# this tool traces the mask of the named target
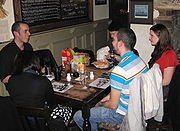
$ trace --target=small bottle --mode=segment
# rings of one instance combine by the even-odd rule
[[[71,77],[70,73],[67,73],[67,75],[66,79],[68,83],[68,86],[70,86]]]
[[[94,78],[94,76],[93,72],[90,72],[90,79],[93,80]]]
[[[71,80],[71,78],[70,73],[67,73],[67,77],[66,78],[67,82],[70,82]]]

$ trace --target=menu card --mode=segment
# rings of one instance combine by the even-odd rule
[[[65,85],[64,83],[58,82],[54,82],[52,83],[53,89],[54,91],[62,93],[66,92],[68,90],[74,86],[72,85]]]
[[[105,89],[110,85],[110,79],[103,78],[99,78],[93,81],[93,82],[89,84],[89,86],[98,88]]]

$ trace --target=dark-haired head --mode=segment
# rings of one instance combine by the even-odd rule
[[[26,23],[21,21],[17,21],[12,25],[11,30],[11,31],[14,37],[14,31],[18,32],[19,34],[20,32],[20,28],[21,30],[20,24],[24,24],[29,25]]]
[[[155,24],[157,25],[153,25],[150,29],[150,34],[152,30],[152,34],[153,33],[157,36],[159,40],[158,39],[157,43],[152,43],[151,41],[151,44],[155,46],[154,51],[152,52],[150,61],[148,62],[149,66],[150,69],[155,62],[156,61],[161,57],[163,53],[167,48],[168,51],[167,46],[168,46],[172,48],[171,43],[171,39],[168,29],[162,24]]]
[[[110,32],[114,31],[118,31],[120,28],[120,24],[117,22],[112,21],[109,26],[108,29]]]
[[[122,40],[125,46],[128,50],[133,50],[136,43],[136,36],[133,30],[128,28],[120,28],[118,32],[117,37],[118,41]]]
[[[167,47],[168,46],[172,47],[171,46],[171,39],[168,29],[162,24],[157,24],[153,26],[149,29],[151,30],[156,34],[159,39],[159,41],[156,46],[160,46],[160,48],[164,48],[163,49]]]
[[[28,70],[34,70],[34,71],[39,73],[41,68],[40,63],[39,57],[37,57],[33,51],[26,51],[24,50],[22,51],[18,54],[17,55],[15,58],[14,65],[14,73],[12,74],[16,75]]]

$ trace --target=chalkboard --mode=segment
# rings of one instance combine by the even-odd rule
[[[14,0],[15,18],[16,21],[23,21],[29,24],[32,33],[49,30],[52,29],[71,25],[78,24],[91,21],[92,19],[92,4],[91,0]]]

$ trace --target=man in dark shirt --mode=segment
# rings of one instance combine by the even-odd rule
[[[10,78],[13,71],[13,67],[14,59],[16,55],[17,54],[21,51],[24,50],[28,50],[33,51],[33,50],[32,46],[28,43],[30,35],[31,35],[29,31],[29,27],[26,23],[19,21],[17,22],[16,22],[12,25],[12,29],[11,30],[14,37],[13,41],[5,46],[0,52],[0,80],[4,83],[8,83],[9,78]]]
[[[107,59],[106,58],[110,60],[111,59],[110,55],[113,54],[114,54],[115,57],[116,55],[116,58],[114,59],[116,63],[120,60],[120,56],[114,52],[112,43],[113,39],[117,34],[119,29],[120,29],[120,26],[118,22],[116,22],[112,21],[109,26],[108,28],[110,35],[109,39],[105,45],[104,47],[100,48],[97,52],[97,60],[103,59]]]

